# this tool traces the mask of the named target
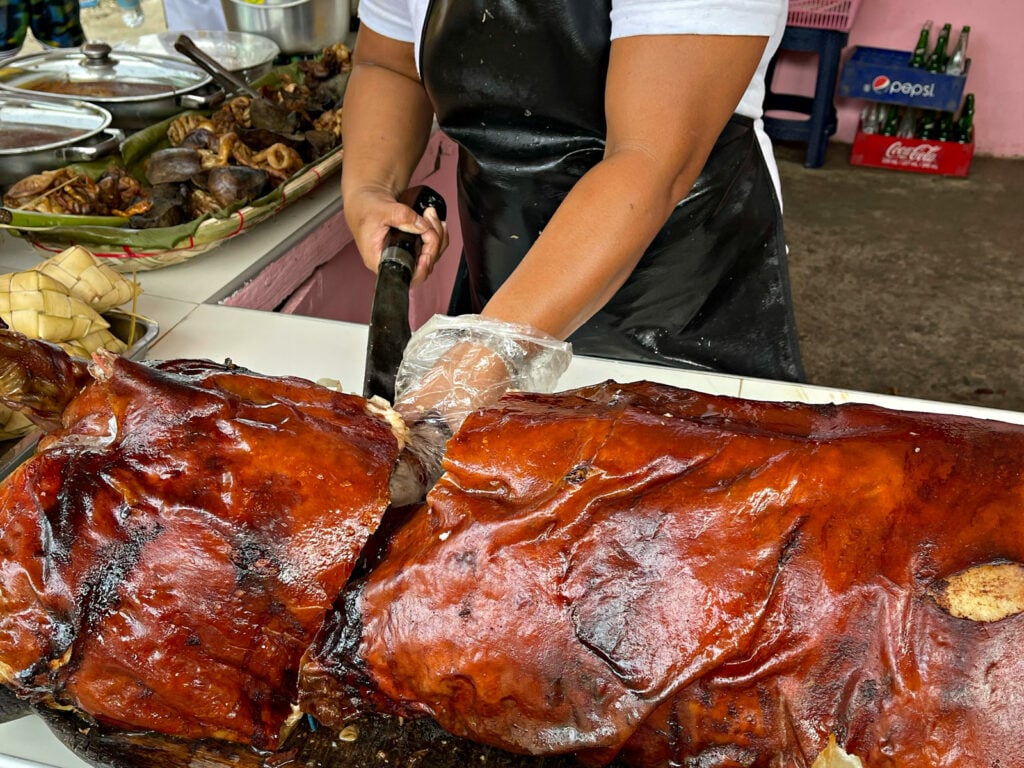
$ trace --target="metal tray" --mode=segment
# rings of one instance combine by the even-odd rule
[[[142,360],[158,335],[159,327],[156,321],[139,315],[134,315],[134,340],[128,339],[132,329],[133,315],[121,310],[113,309],[103,315],[110,325],[110,331],[130,346],[123,356],[133,360]],[[35,429],[17,440],[0,441],[0,480],[6,477],[33,453],[42,434],[42,430]]]

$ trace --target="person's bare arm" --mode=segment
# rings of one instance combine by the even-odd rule
[[[607,144],[604,158],[578,181],[524,259],[483,310],[484,315],[495,319],[525,323],[563,340],[601,308],[622,285],[679,200],[686,195],[699,174],[721,130],[734,111],[760,60],[768,38],[745,36],[664,35],[624,38],[613,41],[606,92]]]
[[[433,118],[433,110],[416,70],[412,44],[393,40],[362,27],[353,55],[353,67],[346,93],[342,117],[343,147],[342,193],[344,212],[362,257],[368,268],[375,271],[387,229],[392,226],[423,235],[424,244],[414,281],[418,283],[426,277],[446,243],[446,231],[432,211],[422,219],[409,208],[394,201],[406,187],[427,143]]]

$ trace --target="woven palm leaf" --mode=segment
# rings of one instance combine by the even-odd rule
[[[91,357],[96,350],[101,348],[121,355],[128,350],[128,345],[116,336],[108,328],[100,328],[82,337],[66,342],[61,342],[60,345],[70,354],[87,359]]]
[[[40,272],[28,271],[0,275],[0,315],[10,328],[29,337],[56,342],[80,338],[96,330],[109,327],[109,323],[94,309],[80,299],[69,295],[65,286],[53,278]]]
[[[37,265],[34,269],[53,278],[65,286],[70,295],[80,299],[101,314],[112,308],[125,304],[135,298],[141,290],[139,285],[100,261],[88,249],[75,245]]]

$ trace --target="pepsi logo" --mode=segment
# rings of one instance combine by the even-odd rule
[[[890,78],[885,75],[878,75],[872,80],[871,87],[874,92],[878,93],[886,91],[889,87],[891,83]]]

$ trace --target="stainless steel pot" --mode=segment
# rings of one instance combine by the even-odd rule
[[[122,129],[110,128],[112,117],[108,111],[99,106],[76,100],[50,100],[33,97],[0,93],[0,189],[5,190],[18,180],[43,171],[58,169],[70,163],[93,160],[115,153],[124,137]]]
[[[0,70],[0,91],[24,96],[27,92],[53,99],[94,103],[110,112],[113,126],[129,130],[144,128],[187,109],[204,109],[217,107],[225,98],[224,91],[213,84],[206,72],[176,57],[120,51],[114,52],[106,43],[87,43],[79,49],[67,49],[16,58]]]
[[[350,0],[264,0],[258,3],[241,0],[221,0],[228,29],[262,35],[274,40],[285,54],[313,54],[330,45],[345,41],[349,35],[351,18]]]

